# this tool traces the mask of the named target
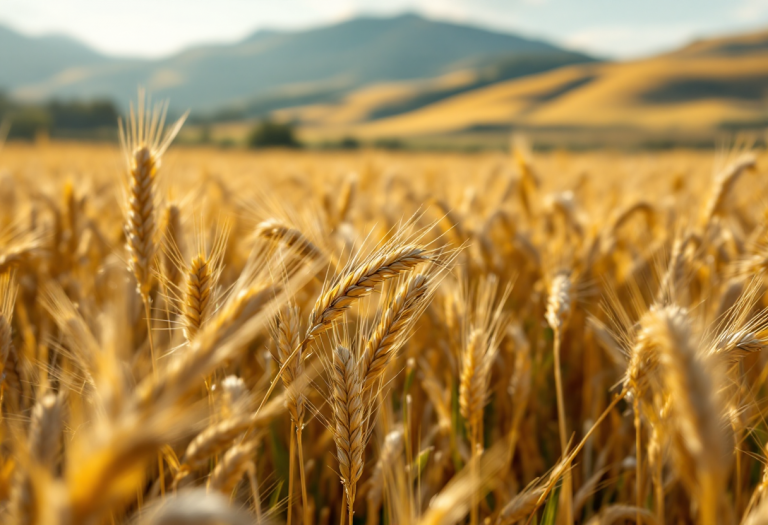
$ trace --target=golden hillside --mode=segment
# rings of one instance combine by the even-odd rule
[[[337,105],[298,108],[282,115],[304,121],[307,130],[327,134],[352,133],[364,138],[445,134],[472,130],[512,128],[541,129],[592,128],[629,128],[653,131],[689,131],[737,125],[758,125],[768,120],[768,31],[754,34],[696,42],[678,51],[645,59],[621,63],[604,63],[577,65],[503,82],[457,95],[410,112],[374,120],[366,120],[378,104],[390,103],[393,98],[408,97],[408,86],[404,84],[371,87],[351,95]],[[413,85],[412,90],[424,89],[422,85]]]

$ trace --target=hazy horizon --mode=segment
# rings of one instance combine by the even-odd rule
[[[220,0],[215,11],[202,2],[136,0],[129,5],[110,5],[92,0],[74,0],[66,5],[45,3],[41,0],[0,0],[0,23],[26,35],[39,36],[56,34],[68,36],[106,55],[154,59],[170,56],[191,46],[235,42],[257,31],[266,29],[296,31],[328,25],[363,16],[387,17],[413,13],[432,19],[477,26],[492,30],[549,41],[567,48],[609,58],[623,59],[639,57],[673,49],[698,38],[757,30],[768,26],[768,0],[677,2],[671,6],[661,0],[650,0],[641,6],[602,0],[519,0],[511,2],[492,0],[467,1],[395,0],[385,10],[368,0],[344,0],[320,3],[313,0],[289,0],[278,6],[270,4],[262,6],[242,0]]]

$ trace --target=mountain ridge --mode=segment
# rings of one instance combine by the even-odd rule
[[[58,59],[63,66],[57,71],[51,71],[50,64],[30,73],[5,76],[8,90],[13,97],[23,101],[40,101],[52,98],[109,98],[121,104],[132,98],[138,85],[144,85],[158,97],[169,98],[176,109],[189,108],[196,112],[210,112],[228,107],[245,106],[263,96],[272,96],[284,86],[302,85],[310,92],[313,84],[317,85],[316,101],[328,101],[359,88],[375,83],[433,78],[463,68],[472,63],[513,57],[520,54],[563,53],[563,60],[590,61],[593,57],[568,51],[548,42],[457,23],[428,19],[411,13],[390,17],[363,16],[330,25],[296,31],[267,29],[256,31],[235,43],[200,44],[159,59],[114,58],[99,54],[83,45],[79,55],[69,60]],[[0,69],[9,64],[17,69],[33,62],[23,56],[22,45],[17,42],[14,48],[0,53]],[[330,82],[338,87],[330,92],[326,87]]]

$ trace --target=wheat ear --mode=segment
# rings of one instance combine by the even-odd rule
[[[209,477],[208,484],[208,490],[217,491],[225,495],[229,495],[243,476],[249,467],[256,449],[256,441],[252,441],[247,443],[235,445],[226,452]]]
[[[680,472],[697,472],[696,479],[688,481],[695,484],[696,490],[694,494],[699,504],[700,522],[704,525],[713,525],[719,521],[719,504],[722,495],[721,486],[725,467],[723,463],[729,452],[720,425],[720,417],[722,413],[718,406],[715,389],[709,373],[693,345],[693,331],[685,309],[673,305],[657,311],[650,321],[648,329],[653,333],[659,349],[659,360],[664,393],[669,396],[672,415],[670,422],[675,434],[679,460],[684,462]]]
[[[221,396],[223,404],[225,417],[230,417],[247,407],[250,399],[250,393],[243,379],[235,375],[228,375],[220,382]]]
[[[185,291],[183,309],[183,317],[184,335],[189,342],[194,338],[212,310],[214,277],[212,269],[211,260],[204,254],[199,254],[193,258],[186,274],[185,283]]]
[[[41,465],[49,469],[53,468],[59,448],[60,434],[63,422],[63,407],[62,398],[53,394],[46,394],[35,406],[32,412],[28,441],[30,456]]]
[[[291,463],[289,470],[289,494],[293,495],[293,445],[298,446],[300,477],[303,509],[306,511],[308,503],[303,462],[303,446],[301,437],[303,429],[304,411],[304,397],[301,391],[301,384],[295,380],[300,377],[303,371],[302,357],[300,348],[299,352],[286,368],[282,376],[282,380],[286,388],[287,406],[293,425],[296,439],[291,435],[291,449],[290,453]],[[290,304],[279,311],[275,336],[278,356],[278,361],[281,366],[286,363],[293,350],[299,347],[299,310],[297,306]],[[289,524],[292,505],[289,500]]]
[[[163,270],[165,278],[173,285],[179,286],[182,276],[182,274],[174,256],[181,256],[184,252],[184,245],[183,230],[181,220],[181,211],[179,205],[175,203],[170,203],[164,208],[162,220],[163,241],[166,247],[163,259]]]
[[[624,392],[632,392],[632,397],[634,416],[636,455],[636,506],[639,510],[642,501],[642,452],[641,441],[642,437],[641,416],[641,400],[648,383],[658,364],[658,344],[654,339],[656,335],[652,326],[652,320],[657,310],[654,306],[640,319],[636,340],[630,351],[630,359],[624,378]],[[637,524],[642,524],[642,518],[638,509],[636,519]]]
[[[281,366],[286,363],[293,350],[299,346],[299,308],[294,305],[288,305],[279,311],[277,326],[275,331],[278,362]],[[299,377],[303,370],[302,357],[299,352],[285,369],[282,379],[287,395],[287,407],[295,426],[301,426],[304,415],[304,399],[294,383],[295,379]]]
[[[382,504],[384,491],[386,486],[388,473],[392,471],[394,463],[402,452],[403,446],[403,428],[397,428],[386,435],[378,460],[367,482],[369,486],[366,496],[367,502],[367,525],[378,525],[378,515]]]
[[[33,235],[31,236],[22,238],[13,243],[11,246],[4,246],[0,251],[0,272],[4,273],[19,267],[24,263],[28,262],[36,250],[40,249],[42,245],[41,239]]]
[[[473,426],[482,411],[486,397],[484,359],[486,344],[483,329],[473,328],[463,349],[459,391],[459,402],[460,412],[469,426]]]
[[[408,281],[399,289],[383,314],[373,333],[366,343],[360,358],[360,374],[363,381],[363,393],[371,390],[384,373],[389,362],[397,350],[410,323],[417,314],[428,289],[428,280],[426,276],[418,274]]]
[[[256,235],[262,238],[271,240],[275,242],[283,243],[296,251],[298,255],[308,257],[312,259],[317,259],[322,256],[322,252],[310,241],[304,235],[301,231],[273,218],[259,223],[256,228]]]
[[[211,457],[224,451],[231,447],[234,441],[239,437],[256,426],[265,425],[284,411],[285,397],[281,395],[270,401],[266,409],[257,414],[243,409],[238,413],[220,422],[212,424],[196,435],[188,445],[182,457],[180,467],[175,481],[177,482],[191,472],[207,465],[208,461]]]
[[[195,385],[200,378],[208,373],[229,354],[237,350],[239,346],[248,342],[247,338],[253,335],[257,327],[267,320],[267,308],[278,300],[281,292],[279,287],[254,285],[235,294],[198,334],[189,347],[179,356],[175,358],[155,377],[148,377],[137,386],[133,402],[141,409],[145,409],[165,397],[171,403]]]
[[[328,290],[319,297],[310,314],[308,331],[305,336],[305,340],[311,340],[323,333],[337,319],[357,300],[370,294],[377,284],[408,270],[430,258],[422,247],[411,245],[393,248],[371,258],[352,270],[344,274],[332,284]]]
[[[163,135],[163,131],[167,105],[156,105],[153,110],[145,102],[143,90],[140,90],[137,111],[131,106],[131,116],[125,127],[119,121],[119,134],[128,165],[128,181],[125,230],[127,248],[129,253],[128,264],[135,277],[138,291],[144,303],[153,370],[155,366],[154,350],[151,332],[150,303],[152,265],[158,247],[156,210],[157,190],[157,174],[163,154],[180,129],[187,115],[185,115]]]
[[[339,193],[337,208],[337,213],[335,225],[337,226],[347,220],[349,212],[353,205],[355,198],[357,187],[357,175],[352,172],[346,179]]]
[[[526,490],[515,496],[503,507],[498,516],[496,521],[496,525],[506,525],[518,522],[527,518],[536,510],[540,497],[545,493],[545,487],[536,487]]]
[[[9,371],[14,371],[8,365],[16,362],[15,350],[13,346],[11,323],[18,289],[12,272],[6,271],[0,275],[0,385],[2,385],[7,376]]]
[[[567,453],[567,436],[561,362],[561,354],[562,332],[570,317],[572,300],[571,291],[572,286],[571,277],[568,272],[559,272],[554,277],[550,285],[546,313],[546,320],[553,331],[554,341],[553,353],[558,415],[558,423],[561,451],[563,458]],[[565,504],[566,518],[569,523],[573,522],[571,503],[572,495],[570,472],[565,474],[563,492]]]
[[[558,419],[561,449],[562,454],[566,454],[566,429],[564,409],[563,389],[560,362],[561,358],[560,353],[562,332],[570,316],[571,308],[571,279],[569,274],[565,272],[560,272],[552,279],[547,302],[546,319],[554,334],[554,351],[558,414]]]
[[[508,390],[514,404],[514,408],[509,435],[510,453],[510,461],[512,461],[519,436],[519,427],[526,410],[531,393],[532,371],[531,346],[522,329],[517,323],[507,328],[507,333],[513,342],[515,359],[514,366],[514,371],[510,379]]]
[[[748,170],[754,170],[756,166],[756,158],[754,154],[750,153],[745,153],[729,165],[721,172],[717,175],[712,196],[705,209],[704,220],[704,224],[708,225],[714,217],[720,213],[727,200],[727,196],[740,177]]]
[[[27,439],[27,447],[28,461],[32,462],[35,467],[53,473],[59,449],[59,443],[63,423],[61,398],[52,394],[47,394],[39,401],[35,405],[32,411]],[[33,470],[18,469],[16,475],[10,506],[12,514],[18,524],[35,523],[39,518],[38,499],[40,495],[30,474]]]
[[[332,361],[332,375],[334,428],[333,434],[337,449],[337,454],[341,479],[345,489],[350,525],[353,516],[357,482],[362,474],[364,445],[363,407],[361,396],[361,388],[354,356],[346,347],[339,345],[334,349]]]
[[[207,492],[203,489],[187,489],[153,502],[146,507],[142,509],[138,519],[130,521],[139,525],[202,525],[206,524],[253,525],[254,521],[249,513],[244,510],[231,505],[228,499],[217,492]]]
[[[194,438],[187,447],[182,459],[182,463],[189,471],[205,466],[209,458],[231,446],[232,442],[250,427],[253,421],[251,415],[246,413],[238,415],[208,427]]]
[[[460,382],[459,400],[460,412],[465,419],[470,439],[471,455],[474,459],[479,456],[480,451],[482,412],[486,398],[487,376],[485,365],[486,338],[482,329],[474,328],[470,333],[463,351],[463,355]],[[474,525],[478,524],[478,511],[479,501],[473,497],[470,516],[470,523]]]
[[[286,359],[266,393],[257,411],[258,412],[272,393],[279,379],[291,362],[312,340],[328,330],[337,319],[358,300],[371,294],[377,284],[411,269],[421,263],[432,259],[424,248],[412,244],[394,247],[388,247],[362,262],[357,266],[338,277],[318,298],[310,314],[308,327],[302,342]]]
[[[634,506],[621,504],[612,504],[601,509],[599,515],[588,521],[586,525],[612,525],[618,523],[622,523],[634,519],[637,524],[641,522],[636,520],[642,520],[651,525],[659,525],[655,515],[645,508],[639,508]]]

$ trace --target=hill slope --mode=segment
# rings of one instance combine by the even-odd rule
[[[316,119],[312,124],[316,127],[368,137],[433,135],[477,130],[522,128],[551,130],[575,128],[633,128],[651,130],[686,130],[735,126],[768,125],[768,32],[697,42],[678,51],[642,60],[623,63],[598,63],[570,66],[539,74],[499,83],[455,96],[401,115],[362,122],[344,127],[328,119]]]
[[[462,25],[430,20],[414,15],[403,15],[392,18],[360,18],[325,27],[296,32],[261,31],[236,44],[200,46],[158,61],[118,60],[62,70],[44,79],[12,84],[14,96],[29,100],[40,100],[52,97],[109,97],[121,102],[132,98],[138,84],[147,86],[156,96],[169,97],[175,107],[209,112],[227,105],[239,111],[256,111],[337,98],[353,89],[379,82],[430,78],[461,69],[483,66],[491,61],[521,54],[530,56],[563,52],[559,48],[547,43]],[[564,60],[584,62],[586,56],[566,53]]]
[[[64,71],[86,66],[94,66],[114,59],[109,59],[75,40],[62,36],[28,37],[0,25],[0,88],[12,90],[31,83],[41,82]]]

